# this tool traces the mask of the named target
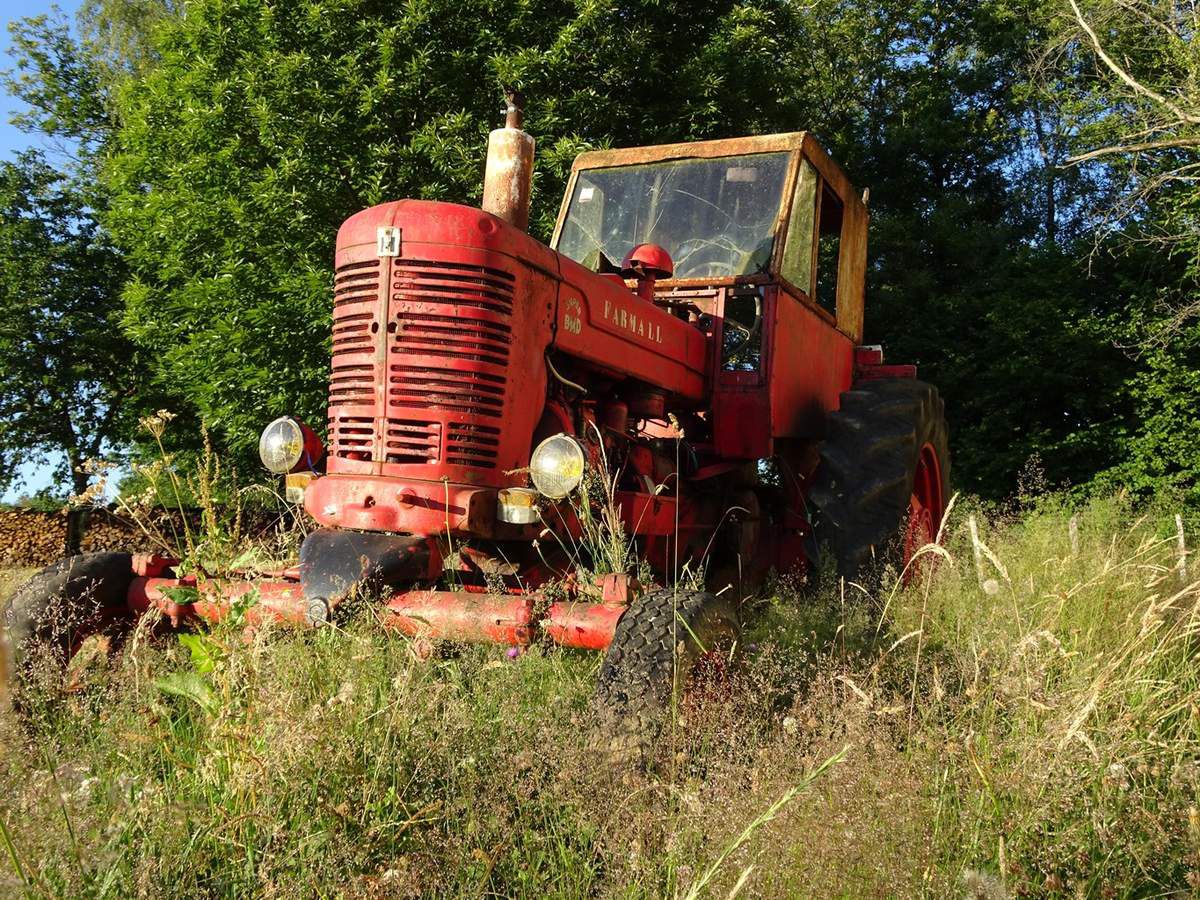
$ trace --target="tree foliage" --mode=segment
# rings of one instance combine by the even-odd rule
[[[48,152],[31,150],[0,164],[0,489],[11,487],[20,466],[33,463],[56,468],[59,482],[81,495],[91,481],[84,464],[126,443],[141,404],[151,402],[142,352],[124,335],[121,290],[128,274],[122,256],[98,221],[108,199],[98,168],[113,127],[105,94],[89,55],[71,36],[66,21],[42,16],[11,26],[17,70],[6,74],[7,88],[26,105],[13,122],[48,142]],[[69,528],[69,544],[78,533]]]
[[[1070,111],[1063,127],[1072,153],[1064,163],[1076,171],[1100,173],[1108,190],[1092,207],[1093,246],[1100,251],[1115,249],[1122,254],[1121,267],[1129,282],[1118,309],[1107,320],[1113,340],[1125,347],[1137,374],[1128,380],[1129,417],[1113,466],[1102,473],[1101,483],[1126,485],[1142,491],[1166,488],[1200,502],[1200,298],[1200,203],[1195,187],[1200,168],[1200,58],[1195,41],[1198,11],[1194,3],[1165,0],[1062,0],[1055,38],[1042,69],[1061,108]]]
[[[21,463],[47,461],[63,453],[66,480],[80,493],[89,482],[81,467],[128,433],[130,401],[139,387],[136,347],[122,335],[120,289],[125,275],[121,259],[91,216],[86,195],[36,153],[26,153],[13,162],[0,163],[0,484],[7,488]]]
[[[249,448],[265,418],[285,408],[320,422],[327,371],[332,242],[340,221],[361,207],[402,196],[478,202],[486,135],[499,119],[501,82],[522,86],[530,100],[528,127],[540,141],[540,168],[535,198],[534,225],[545,237],[572,157],[584,147],[723,135],[793,127],[812,119],[825,92],[770,84],[778,53],[802,56],[798,41],[815,48],[817,32],[800,19],[811,14],[783,2],[754,6],[711,0],[692,5],[689,14],[652,2],[453,2],[429,0],[397,6],[351,0],[315,0],[293,5],[208,0],[189,5],[186,16],[161,34],[158,64],[122,96],[120,146],[110,169],[115,199],[110,220],[135,272],[126,294],[130,334],[158,357],[171,382],[234,447]]]

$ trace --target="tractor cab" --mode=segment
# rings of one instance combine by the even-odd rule
[[[824,417],[851,382],[854,348],[861,338],[868,210],[844,174],[809,133],[797,133],[585,153],[575,161],[551,247],[594,272],[615,271],[633,249],[649,244],[662,248],[674,263],[672,274],[655,283],[655,300],[712,336],[713,415],[718,454],[756,460],[773,455],[776,441],[817,437]],[[740,424],[734,428],[720,428],[720,419]]]

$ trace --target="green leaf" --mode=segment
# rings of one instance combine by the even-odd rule
[[[213,672],[223,655],[220,646],[203,634],[193,633],[182,633],[178,635],[178,642],[189,650],[193,667],[197,673],[204,675]]]
[[[203,677],[194,671],[183,673],[171,673],[156,679],[153,683],[158,690],[165,694],[184,698],[193,702],[208,716],[215,716],[219,710],[219,701],[213,689]]]
[[[182,605],[186,605],[194,603],[200,599],[200,594],[196,587],[188,585],[180,585],[176,586],[165,586],[161,588],[161,593],[175,603]]]

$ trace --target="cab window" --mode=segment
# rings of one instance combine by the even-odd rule
[[[733,277],[763,273],[770,267],[791,153],[786,150],[726,157],[681,159],[582,171],[578,175],[556,250],[587,267],[599,271],[601,258],[618,265],[633,247],[644,242],[659,244],[673,257],[675,279],[703,279]]]
[[[836,315],[836,308],[843,214],[843,204],[827,184],[822,183],[819,216],[817,252],[816,291],[815,299],[819,306],[831,314]]]
[[[780,272],[785,280],[811,296],[813,290],[812,278],[813,272],[813,231],[816,219],[816,201],[819,178],[813,167],[806,159],[801,159],[789,221],[787,239]]]

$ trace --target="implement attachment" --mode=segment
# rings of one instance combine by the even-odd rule
[[[436,639],[524,646],[537,640],[539,632],[556,645],[602,651],[611,643],[617,623],[641,588],[626,575],[609,575],[599,579],[596,586],[574,591],[576,597],[553,601],[538,592],[505,594],[466,590],[410,590],[393,593],[384,601],[383,623],[408,635]],[[170,568],[176,561],[157,559],[151,566],[134,564],[137,573],[127,592],[127,605],[135,616],[157,608],[175,627],[197,621],[215,623],[227,618],[236,602],[254,593],[256,600],[245,609],[250,625],[271,621],[297,625],[320,624],[322,620],[311,613],[314,598],[305,596],[297,569],[276,573],[274,580],[171,578]]]

